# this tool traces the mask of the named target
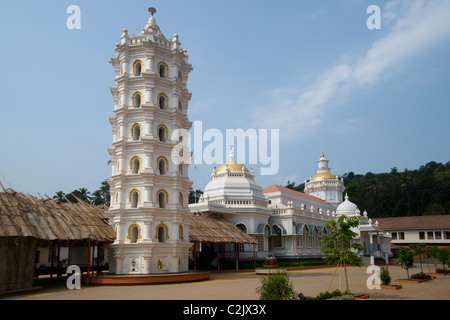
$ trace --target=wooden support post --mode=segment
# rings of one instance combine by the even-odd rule
[[[193,252],[194,258],[194,271],[196,271],[196,243],[194,242]]]
[[[51,254],[50,252],[51,256],[51,264],[50,279],[53,280],[53,273],[54,263],[55,249],[53,243],[52,243],[50,248]]]
[[[57,249],[57,264],[56,268],[57,272],[57,279],[61,278],[60,277],[60,246],[58,242]]]
[[[238,272],[238,258],[239,254],[238,249],[238,244],[237,241],[235,245],[236,255],[236,272]]]
[[[71,264],[71,247],[69,244],[68,251],[68,266],[72,265]]]
[[[89,284],[90,270],[90,263],[91,253],[90,255],[91,247],[91,242],[92,241],[88,240],[87,261],[87,284]]]
[[[101,245],[99,244],[97,244],[97,276],[99,275],[100,267],[100,253]]]
[[[253,252],[254,264],[254,268],[256,272],[256,261],[255,248],[255,244],[253,244]]]
[[[218,268],[218,272],[220,272],[220,268],[219,257],[219,243],[217,243],[217,260]]]

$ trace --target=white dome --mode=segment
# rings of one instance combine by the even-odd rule
[[[204,190],[203,198],[207,197],[209,201],[222,200],[226,197],[226,200],[250,200],[252,199],[261,201],[265,201],[262,187],[255,181],[251,175],[246,172],[229,173],[214,175],[211,181],[207,184]]]
[[[349,198],[347,194],[345,197],[345,201],[340,204],[337,208],[336,212],[337,216],[339,216],[344,215],[348,217],[355,216],[360,216],[360,211],[356,204],[355,204],[348,200]]]

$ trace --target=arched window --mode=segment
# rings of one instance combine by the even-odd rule
[[[132,96],[132,101],[133,105],[135,108],[139,108],[141,107],[142,99],[142,95],[140,91],[135,91]]]
[[[162,222],[156,226],[156,230],[155,239],[158,239],[159,242],[164,242],[169,239],[169,237],[168,228],[166,224],[164,224],[164,221],[160,221]]]
[[[179,100],[178,104],[178,108],[181,113],[183,110],[183,108],[181,103]]]
[[[182,207],[183,205],[183,201],[184,203],[183,199],[184,200],[182,193],[180,191],[179,196],[179,203]]]
[[[166,131],[164,127],[162,126],[161,125],[158,129],[158,137],[160,141],[165,141],[166,135]]]
[[[130,196],[131,208],[137,208],[137,205],[140,199],[140,195],[138,190],[137,189],[133,189],[132,191],[131,189]]]
[[[138,123],[133,123],[131,131],[133,141],[134,140],[139,140],[141,135],[141,125]]]
[[[156,194],[158,205],[159,203],[159,208],[165,208],[167,203],[168,203],[168,195],[167,191],[163,189],[159,189]]]
[[[164,174],[168,171],[169,165],[168,159],[166,157],[162,156],[161,156],[157,158],[156,163],[156,167],[160,174]]]
[[[166,232],[165,228],[164,226],[160,226],[158,229],[158,242],[162,242],[161,243],[166,241],[166,236],[165,238]]]
[[[245,233],[247,233],[247,229],[246,225],[242,223],[238,223],[236,226],[236,227]]]
[[[162,175],[166,174],[166,162],[165,160],[161,158],[158,162],[158,166],[160,175]]]
[[[130,167],[132,171],[132,173],[136,174],[138,173],[140,168],[141,168],[141,161],[140,157],[136,155],[137,156],[132,157],[130,161]]]
[[[181,72],[178,72],[178,78],[177,78],[181,83],[183,80]]]
[[[272,242],[274,248],[281,247],[282,247],[282,231],[277,225],[273,225],[273,230],[274,236]]]
[[[168,65],[166,63],[161,61],[161,62],[158,63],[158,73],[159,77],[164,78],[168,77]]]
[[[138,238],[139,234],[139,229],[137,225],[132,225],[130,231],[130,243],[137,243]]]
[[[161,191],[161,192],[158,193],[158,196],[159,208],[165,208],[166,202],[166,197],[165,193]]]
[[[136,60],[133,64],[132,71],[135,77],[136,76],[140,76],[142,72],[142,69],[143,65],[141,60]]]
[[[179,228],[179,240],[184,240],[183,229],[182,225],[180,223]]]
[[[181,174],[182,176],[183,174],[183,164],[179,164],[179,171]]]
[[[168,105],[168,99],[167,95],[163,93],[159,93],[158,96],[158,105],[160,109],[166,109]]]

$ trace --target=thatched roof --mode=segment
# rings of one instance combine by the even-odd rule
[[[194,214],[191,218],[189,236],[191,242],[233,243],[247,243],[256,244],[256,241],[250,236],[231,223],[216,215],[207,216],[200,214]]]
[[[25,195],[9,189],[2,193],[0,191],[0,237],[32,237],[37,239],[39,243],[43,244],[51,242],[57,242],[63,245],[84,245],[88,240],[100,242],[113,242],[115,238],[115,233],[109,225],[103,207],[90,205],[82,201],[75,203],[63,203],[49,198],[45,199],[38,199],[30,195]]]

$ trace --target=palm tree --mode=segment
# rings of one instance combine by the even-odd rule
[[[63,191],[60,191],[56,192],[54,197],[52,198],[55,200],[57,200],[61,202],[67,202],[66,198],[65,200],[65,195]]]

